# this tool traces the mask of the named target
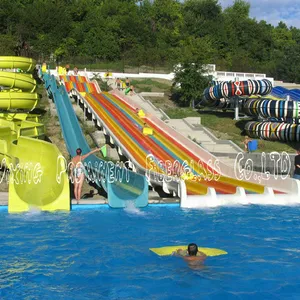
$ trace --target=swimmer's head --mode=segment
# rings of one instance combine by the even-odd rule
[[[188,246],[188,254],[191,256],[196,256],[198,251],[198,246],[194,243],[190,243]]]
[[[82,151],[81,148],[77,148],[76,150],[76,154],[79,155],[81,155]]]

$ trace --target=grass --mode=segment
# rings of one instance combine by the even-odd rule
[[[225,140],[230,140],[232,141],[243,149],[244,132],[245,124],[249,121],[251,121],[251,118],[242,119],[237,121],[233,120],[234,116],[234,111],[229,111],[225,112],[221,111],[196,110],[191,108],[178,108],[176,107],[165,110],[166,113],[170,118],[179,119],[187,117],[201,117],[201,124],[211,131],[217,138]],[[288,153],[295,153],[295,149],[297,149],[299,145],[297,143],[293,143],[276,141],[258,140],[258,148],[255,152],[270,152],[274,151],[279,152],[285,151]]]
[[[131,83],[134,87],[136,92],[162,92],[170,94],[171,82],[167,80],[161,79],[133,79],[132,78]]]

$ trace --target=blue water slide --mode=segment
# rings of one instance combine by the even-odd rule
[[[300,90],[298,89],[292,89],[290,90],[280,86],[279,86],[272,88],[271,95],[273,96],[284,99],[285,98],[288,96],[290,97],[290,100],[299,101],[300,101]]]
[[[148,184],[145,176],[138,174],[120,166],[103,160],[94,155],[91,155],[83,161],[87,172],[87,177],[101,187],[107,192],[108,202],[111,207],[118,208],[126,207],[126,201],[132,201],[136,207],[145,207],[148,203]],[[81,148],[83,154],[90,152],[90,149],[84,136],[68,95],[64,86],[63,85],[58,87],[54,76],[52,76],[45,74],[43,79],[49,95],[52,95],[57,111],[64,139],[69,153],[72,157],[76,155],[76,149]]]

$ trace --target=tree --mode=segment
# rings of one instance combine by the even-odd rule
[[[177,101],[180,106],[194,106],[195,101],[200,100],[202,97],[203,91],[209,84],[213,77],[205,75],[206,72],[202,64],[198,63],[183,63],[182,65],[178,65],[175,69],[175,76],[172,89],[173,94],[173,98]]]

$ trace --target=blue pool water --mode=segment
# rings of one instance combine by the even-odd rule
[[[76,210],[69,213],[43,213],[33,212],[21,215],[10,215],[3,211],[0,212],[1,229],[0,234],[0,299],[237,299],[300,299],[300,273],[299,269],[300,255],[300,207],[253,206],[237,207],[227,207],[205,210],[182,210],[177,207],[152,207],[141,210],[117,210],[106,208],[101,208],[90,210]],[[192,270],[178,257],[160,257],[149,251],[149,247],[156,247],[188,243],[195,242],[201,246],[219,248],[228,251],[228,255],[208,258],[202,270]]]

